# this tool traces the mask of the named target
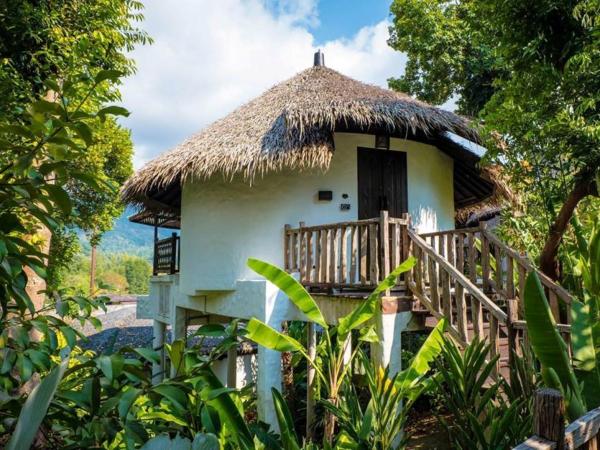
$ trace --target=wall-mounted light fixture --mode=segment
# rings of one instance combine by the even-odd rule
[[[333,195],[332,191],[327,191],[325,190],[321,191],[322,190],[318,191],[318,200],[321,201],[332,201],[333,197]]]
[[[375,138],[375,147],[379,149],[389,149],[390,147],[390,139],[389,135],[376,135]]]

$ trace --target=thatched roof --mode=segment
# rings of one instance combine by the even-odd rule
[[[249,179],[266,172],[285,168],[302,169],[316,168],[327,169],[334,151],[333,130],[382,130],[388,134],[406,137],[414,135],[433,137],[448,130],[464,138],[477,141],[477,135],[464,118],[445,110],[436,108],[401,93],[366,84],[352,79],[324,66],[314,66],[275,86],[264,93],[150,162],[129,179],[121,191],[124,202],[156,208],[167,202],[152,203],[157,193],[180,186],[182,181],[192,177],[205,178],[217,173],[227,176],[242,174]]]

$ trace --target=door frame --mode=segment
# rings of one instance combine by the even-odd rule
[[[394,154],[399,154],[402,161],[400,169],[401,171],[401,182],[402,184],[400,188],[400,213],[408,213],[408,176],[407,172],[408,160],[408,156],[406,151],[386,149],[374,148],[361,146],[357,146],[356,153],[356,159],[357,167],[356,171],[357,183],[357,216],[360,220],[361,204],[361,200],[359,174],[360,170],[359,161],[359,153],[362,151],[374,152],[377,154],[389,154],[389,152],[394,152]]]

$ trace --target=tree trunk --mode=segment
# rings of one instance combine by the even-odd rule
[[[543,249],[540,256],[540,267],[541,271],[553,280],[557,281],[560,277],[557,254],[562,239],[577,206],[581,200],[590,195],[598,195],[598,191],[595,179],[593,175],[588,174],[578,177],[575,185],[565,200],[554,222],[551,226]]]

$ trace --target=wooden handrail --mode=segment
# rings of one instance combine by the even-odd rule
[[[419,236],[424,237],[422,238],[431,237],[445,235],[460,233],[478,232],[481,229],[478,227],[471,227],[467,228],[463,228],[451,230],[446,230],[431,232],[423,233],[419,233]]]
[[[600,408],[593,409],[569,424],[565,427],[565,404],[561,393],[553,389],[544,388],[536,390],[535,399],[533,427],[534,435],[522,443],[513,448],[513,450],[523,450],[558,449],[565,450],[588,449],[597,449],[600,442]]]
[[[318,231],[327,230],[344,227],[356,226],[373,224],[377,224],[380,222],[380,218],[373,218],[369,219],[365,219],[353,221],[347,221],[327,224],[308,226],[300,226],[296,228],[291,227],[285,229],[287,233],[296,233],[302,231]],[[408,225],[410,220],[399,218],[395,218],[389,217],[389,224]]]
[[[390,218],[387,211],[381,211],[380,217],[376,218],[311,226],[306,226],[302,221],[296,229],[286,224],[284,234],[284,267],[289,272],[299,272],[301,282],[306,286],[326,290],[337,288],[349,288],[353,289],[370,288],[376,285],[395,267],[408,257],[408,239],[405,233],[409,223],[408,217]]]
[[[543,285],[550,290],[554,292],[564,301],[568,304],[572,303],[572,297],[568,291],[552,280],[538,269],[524,256],[520,254],[500,240],[499,238],[488,230],[484,228],[481,231],[484,236],[491,242],[501,248],[506,254],[511,256],[517,263],[527,270],[528,273],[536,271]]]
[[[507,314],[488,297],[462,273],[458,271],[455,267],[448,262],[448,260],[442,257],[428,244],[417,234],[409,229],[408,234],[413,243],[418,245],[423,250],[442,267],[449,273],[453,279],[457,281],[466,289],[468,294],[470,294],[478,300],[493,315],[503,324],[505,324],[507,320]]]

